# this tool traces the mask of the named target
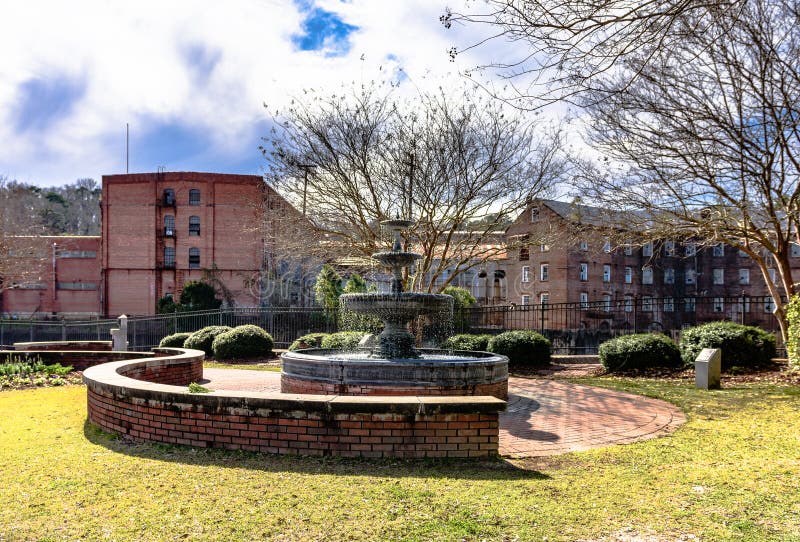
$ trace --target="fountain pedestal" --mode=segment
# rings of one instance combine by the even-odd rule
[[[453,298],[447,295],[403,291],[403,270],[420,258],[419,254],[403,251],[400,232],[414,223],[406,220],[393,220],[380,223],[395,233],[392,250],[373,254],[373,258],[392,270],[391,293],[369,293],[345,294],[340,297],[340,307],[359,314],[375,316],[383,320],[384,328],[373,349],[353,352],[316,349],[288,352],[282,355],[281,389],[283,393],[361,395],[491,395],[503,399],[507,398],[508,359],[504,356],[480,352],[452,352],[437,350],[418,350],[415,346],[415,338],[408,330],[408,323],[420,315],[452,314]]]

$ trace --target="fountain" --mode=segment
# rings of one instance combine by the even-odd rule
[[[397,219],[381,222],[382,226],[390,230],[394,237],[392,249],[373,254],[373,258],[392,271],[391,289],[390,293],[359,293],[342,295],[339,302],[342,308],[359,314],[377,316],[385,323],[373,347],[350,351],[323,349],[309,349],[283,353],[282,358],[281,392],[286,393],[353,395],[491,395],[505,400],[507,396],[508,358],[488,353],[416,348],[414,335],[408,331],[408,323],[420,315],[452,315],[452,297],[447,295],[403,291],[403,269],[413,264],[422,255],[402,250],[401,231],[412,225],[413,221]]]

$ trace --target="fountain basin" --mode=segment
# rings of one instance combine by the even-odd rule
[[[420,349],[421,358],[405,359],[374,359],[369,351],[344,352],[339,350],[321,349],[307,349],[282,354],[281,393],[306,394],[409,396],[461,395],[466,396],[492,396],[505,400],[507,396],[508,362],[507,357],[485,352],[475,352]]]

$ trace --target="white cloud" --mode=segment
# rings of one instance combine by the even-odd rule
[[[484,29],[458,28],[448,31],[438,22],[446,4],[431,1],[317,0],[317,7],[339,14],[345,23],[359,27],[350,37],[352,46],[343,57],[326,57],[323,51],[297,51],[290,38],[301,31],[302,15],[291,1],[265,0],[211,1],[164,1],[108,2],[97,0],[68,1],[17,2],[13,9],[4,10],[4,29],[0,39],[0,141],[0,174],[39,184],[59,184],[83,177],[124,171],[124,123],[130,122],[134,134],[143,135],[154,122],[192,127],[212,140],[211,154],[242,160],[250,151],[258,159],[254,129],[265,119],[262,102],[278,108],[304,88],[333,89],[351,81],[369,80],[401,67],[413,84],[422,87],[445,79],[458,80],[458,70],[485,61],[498,50],[489,47],[451,61],[446,52],[453,44],[473,42]],[[67,77],[85,81],[85,92],[67,113],[42,130],[19,131],[14,128],[20,105],[19,88],[26,80]],[[202,66],[213,66],[209,72],[200,74],[189,63],[193,53],[203,60]],[[136,163],[136,152],[131,153],[135,169],[154,171],[156,164]],[[169,148],[163,148],[163,163],[170,164]]]

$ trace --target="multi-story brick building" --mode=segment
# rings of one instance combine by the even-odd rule
[[[615,232],[612,239],[604,234],[602,210],[588,206],[548,200],[537,200],[507,229],[507,236],[520,247],[509,253],[505,268],[508,285],[508,302],[520,305],[571,303],[587,306],[587,313],[615,312],[631,326],[634,316],[624,314],[638,312],[643,323],[673,327],[672,320],[691,323],[723,319],[742,320],[745,315],[747,323],[758,324],[771,319],[773,305],[760,269],[747,255],[725,245],[702,246],[694,242],[665,239],[641,244],[625,241],[625,232]],[[800,246],[792,254],[800,268]],[[751,298],[759,300],[751,304]],[[626,325],[625,321],[614,324]]]
[[[258,176],[189,172],[159,172],[103,176],[101,237],[38,237],[34,265],[43,268],[33,281],[27,280],[4,292],[0,311],[5,314],[37,317],[83,315],[155,314],[158,299],[167,296],[179,297],[184,284],[192,280],[205,280],[212,283],[227,303],[240,307],[253,307],[276,302],[294,305],[303,300],[296,290],[304,285],[295,283],[291,267],[282,270],[277,244],[282,240],[275,234],[281,220],[296,225],[304,219]]]

